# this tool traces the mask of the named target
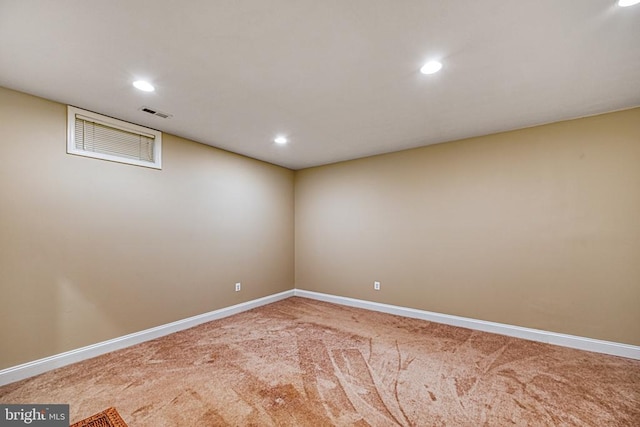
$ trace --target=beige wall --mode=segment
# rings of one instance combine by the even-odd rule
[[[165,134],[163,141],[163,171],[80,157],[66,154],[66,106],[9,90],[0,88],[0,359],[0,369],[293,288],[294,283],[293,224],[294,172]],[[241,281],[244,289],[237,294],[233,289],[235,281]]]
[[[632,344],[640,345],[640,131],[640,108],[304,170],[295,173],[295,284],[297,288]],[[0,369],[292,288],[294,284],[294,172],[165,134],[162,171],[66,155],[66,106],[0,87]],[[382,280],[382,291],[373,292],[372,281]],[[233,292],[235,281],[243,281],[243,292]]]
[[[570,334],[640,345],[640,108],[604,115],[460,141],[299,171],[296,175],[296,288]],[[382,281],[382,291],[373,291],[373,280]]]

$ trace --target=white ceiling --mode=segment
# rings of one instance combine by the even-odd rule
[[[620,9],[614,0],[196,0],[185,1],[151,0],[0,0],[0,85],[147,126],[286,167],[296,169],[636,106],[640,105],[640,5]],[[445,63],[441,73],[429,76],[418,73],[422,63],[435,58]],[[132,80],[147,78],[158,90],[147,94],[132,87]],[[144,105],[174,115],[168,120],[138,111]],[[287,134],[291,143],[281,147],[271,141],[278,134]]]

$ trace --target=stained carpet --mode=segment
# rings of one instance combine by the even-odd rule
[[[81,419],[114,405],[130,427],[143,426],[362,426],[640,426],[640,361],[581,351],[295,297],[53,371],[0,388],[1,403],[70,403],[72,421]]]

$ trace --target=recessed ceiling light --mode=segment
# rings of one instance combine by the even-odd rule
[[[286,137],[282,136],[279,136],[274,139],[275,144],[276,143],[282,145],[287,143],[288,141]]]
[[[421,67],[420,72],[424,74],[433,74],[439,71],[442,67],[442,63],[441,63],[437,61],[429,61]]]
[[[626,7],[634,5],[640,3],[640,0],[619,0],[617,4],[621,7]]]
[[[147,92],[151,92],[155,90],[155,88],[153,85],[146,81],[140,80],[133,82],[133,86],[140,90]]]

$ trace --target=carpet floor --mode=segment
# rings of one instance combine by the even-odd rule
[[[143,426],[378,426],[640,426],[640,361],[576,350],[423,321],[294,297],[59,369],[0,388],[0,403],[70,403],[72,423],[113,405],[130,427]]]

